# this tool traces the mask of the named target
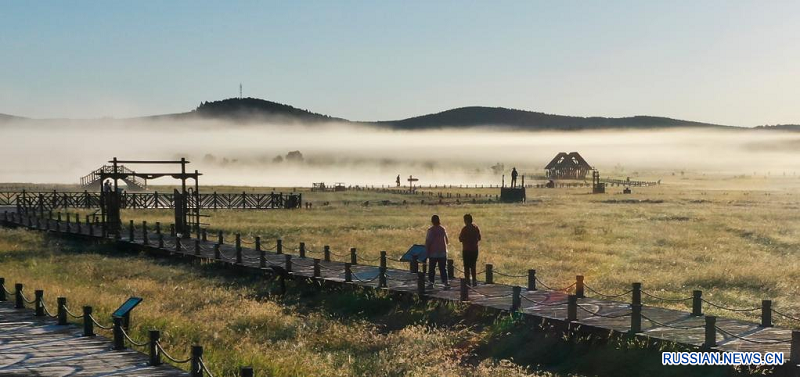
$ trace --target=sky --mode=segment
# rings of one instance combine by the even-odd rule
[[[189,111],[201,102],[238,96],[240,82],[246,97],[257,97],[351,120],[392,120],[471,105],[498,106],[576,116],[615,116],[652,115],[738,126],[800,122],[800,2],[794,1],[443,1],[239,1],[213,2],[191,1],[47,1],[35,2],[0,0],[0,113],[39,118],[128,117]]]

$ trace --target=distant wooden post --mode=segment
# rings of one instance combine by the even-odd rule
[[[286,272],[292,272],[292,264],[291,257],[293,257],[289,254],[284,254],[285,260],[285,268]]]
[[[220,245],[224,244],[223,232],[221,230],[219,231],[218,232],[218,242],[216,242]]]
[[[160,352],[159,352],[157,344],[159,340],[160,336],[160,332],[157,330],[149,330],[149,341],[148,345],[149,353],[149,366],[160,366],[161,364]]]
[[[91,318],[92,312],[92,306],[83,306],[83,336],[87,337],[91,337],[95,336],[93,329],[93,322]]]
[[[4,277],[0,277],[0,302],[8,301],[7,300],[5,285],[5,279]]]
[[[703,344],[703,348],[708,349],[717,345],[716,342],[716,316],[705,316],[705,340]]]
[[[352,275],[351,266],[353,266],[349,263],[345,263],[344,265],[345,269],[345,282],[352,282]]]
[[[330,262],[331,260],[330,250],[330,246],[329,245],[325,245],[324,248],[324,259],[326,262]]]
[[[235,242],[236,262],[238,264],[242,264],[242,254],[241,237],[240,233],[236,233],[235,238]]]
[[[577,299],[578,297],[575,295],[568,295],[567,319],[567,321],[572,322],[577,320],[577,306],[578,308]]]
[[[182,242],[180,237],[176,237],[175,240],[175,251],[177,252],[181,252],[182,250]]]
[[[161,233],[159,233],[158,236],[158,248],[163,249],[164,247],[164,235]]]
[[[488,284],[494,284],[493,277],[493,265],[491,264],[486,264],[485,267],[485,283]]]
[[[584,292],[584,276],[582,275],[577,275],[576,278],[575,295],[579,298],[583,298],[585,297]]]
[[[276,254],[282,254],[282,240],[280,239],[278,239],[276,245]]]
[[[314,259],[313,272],[313,277],[318,278],[321,276],[320,261],[319,257]]]
[[[537,290],[536,287],[536,270],[534,269],[529,269],[528,272],[528,283],[527,290],[529,291],[533,291]]]
[[[160,235],[162,233],[161,230],[161,224],[160,222],[156,222],[155,225],[155,230],[157,235]]]
[[[353,265],[357,265],[357,259],[356,248],[351,248],[350,250],[351,264]]]
[[[387,267],[387,261],[386,257],[387,253],[386,251],[381,251],[380,254],[380,267],[386,269]]]
[[[147,225],[147,221],[142,221],[142,226],[143,244],[144,246],[148,246],[149,244],[149,239]]]
[[[196,256],[200,256],[201,254],[200,240],[195,239],[194,242],[194,253]]]
[[[423,296],[425,293],[425,274],[421,272],[416,272],[417,274],[417,291],[420,296]]]
[[[214,258],[215,260],[219,260],[221,259],[220,244],[214,244],[213,248],[214,254]]]
[[[299,254],[300,258],[304,258],[306,257],[306,253],[305,244],[304,242],[300,242],[299,245]]]
[[[132,244],[135,240],[135,229],[134,222],[135,221],[131,220],[129,222],[129,240]]]
[[[418,273],[419,271],[419,264],[418,257],[417,255],[413,255],[410,264],[410,272],[414,273]]]
[[[762,300],[762,304],[761,309],[762,313],[761,316],[761,327],[773,327],[772,320],[772,300]]]
[[[702,316],[702,291],[700,290],[695,290],[693,291],[692,300],[692,315],[695,316]]]

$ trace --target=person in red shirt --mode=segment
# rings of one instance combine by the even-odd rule
[[[471,286],[477,286],[476,269],[476,265],[479,251],[478,244],[481,239],[481,235],[480,230],[477,225],[473,224],[473,219],[471,214],[464,214],[464,220],[465,226],[463,227],[459,236],[459,240],[462,244],[462,254],[465,277],[467,284],[470,284],[470,277],[471,277]]]

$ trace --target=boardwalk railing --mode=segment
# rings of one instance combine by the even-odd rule
[[[91,209],[100,207],[100,193],[87,191],[81,192],[28,192],[23,190],[18,192],[0,192],[0,206],[18,206],[32,210],[47,211],[56,209],[77,208]],[[299,208],[302,204],[302,193],[260,193],[220,194],[214,192],[209,194],[199,193],[199,204],[201,209],[286,209]],[[174,208],[174,195],[170,193],[134,193],[124,192],[121,196],[121,207],[129,209],[145,209]],[[198,203],[192,195],[187,197],[189,208],[197,208]]]
[[[26,297],[23,283],[16,283],[13,291],[9,291],[5,285],[5,278],[0,277],[0,302],[8,301],[9,297],[13,297],[15,309],[27,309],[26,305],[33,306],[35,317],[48,317],[57,320],[57,325],[62,326],[70,325],[69,318],[81,320],[83,330],[82,335],[86,337],[96,337],[95,329],[109,333],[113,340],[113,350],[123,351],[129,346],[135,349],[147,350],[149,357],[148,366],[162,366],[162,356],[175,364],[190,364],[189,372],[192,377],[213,376],[203,358],[203,347],[199,345],[191,346],[190,357],[183,359],[175,358],[167,352],[160,340],[160,330],[150,330],[146,341],[135,341],[128,332],[129,328],[129,320],[122,317],[111,317],[112,325],[102,325],[93,314],[93,306],[83,306],[81,314],[75,314],[68,306],[66,297],[57,297],[57,307],[55,313],[48,309],[45,303],[43,290],[34,290],[34,300]],[[253,369],[249,367],[241,367],[240,372],[240,377],[253,377]]]
[[[360,257],[355,247],[344,253],[334,253],[328,245],[315,251],[302,242],[295,248],[286,246],[282,239],[276,239],[273,248],[265,248],[260,236],[247,241],[236,233],[233,243],[226,243],[223,232],[218,232],[214,241],[205,232],[197,239],[166,237],[157,223],[155,234],[150,234],[145,222],[137,229],[131,220],[128,231],[128,239],[117,240],[164,251],[241,267],[261,269],[271,268],[285,276],[307,279],[321,279],[401,292],[414,292],[420,296],[467,303],[507,311],[516,311],[565,324],[584,325],[636,336],[640,335],[702,349],[721,351],[746,349],[789,353],[790,366],[796,367],[800,360],[800,331],[774,328],[773,314],[798,323],[800,319],[775,309],[774,301],[763,299],[759,305],[742,308],[729,307],[707,300],[699,289],[688,295],[674,293],[666,297],[665,292],[645,291],[641,282],[633,282],[630,289],[622,292],[602,292],[588,285],[583,275],[577,275],[574,282],[562,287],[544,283],[533,268],[523,275],[500,271],[488,263],[479,274],[485,276],[483,285],[470,286],[465,279],[453,279],[457,268],[453,260],[448,260],[446,271],[450,282],[456,280],[456,291],[433,289],[429,286],[424,266],[415,258],[408,262],[407,269],[388,268],[388,263],[394,259],[383,250],[378,258],[370,259]],[[91,236],[91,232],[67,226],[59,221],[5,212],[3,218],[4,222],[35,229]],[[758,313],[759,323],[741,321],[704,314],[704,304],[717,310],[735,313]],[[691,306],[691,313],[647,305],[645,301],[661,303],[685,303]],[[524,285],[495,284],[494,275],[526,281]],[[624,297],[631,297],[629,302],[616,301]],[[243,244],[253,244],[253,249],[245,248]],[[345,260],[336,263],[331,257]],[[377,266],[363,263],[378,262]]]

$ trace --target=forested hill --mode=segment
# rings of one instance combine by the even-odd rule
[[[434,114],[425,115],[401,120],[376,122],[376,123],[394,128],[411,130],[420,129],[463,128],[483,126],[490,127],[494,126],[530,130],[570,130],[626,128],[634,129],[688,127],[726,127],[718,125],[661,117],[647,116],[638,116],[617,118],[595,117],[581,117],[557,115],[497,107],[480,107],[476,106],[453,109]]]

